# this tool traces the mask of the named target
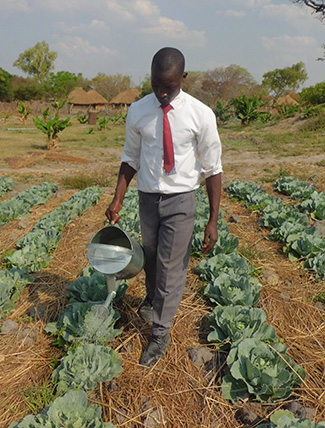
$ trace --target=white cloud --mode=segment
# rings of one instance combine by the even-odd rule
[[[205,46],[207,41],[205,35],[204,31],[190,30],[182,21],[174,20],[165,17],[161,17],[155,25],[148,28],[141,30],[145,33],[153,35],[157,35],[164,36],[169,39],[185,41],[192,45],[201,46]]]
[[[115,55],[116,52],[105,46],[96,46],[92,45],[89,41],[77,36],[75,37],[67,38],[60,40],[58,36],[54,36],[58,39],[57,40],[56,44],[58,51],[68,57],[76,57],[80,58],[86,55]]]
[[[123,20],[128,21],[133,21],[136,19],[135,18],[134,14],[130,12],[130,8],[123,6],[121,2],[114,0],[108,0],[107,3],[107,7],[110,12],[115,14],[120,18]]]
[[[309,36],[291,36],[287,34],[274,37],[263,37],[262,42],[266,50],[279,53],[288,52],[300,52],[306,49],[313,49],[318,47],[318,43],[313,37]]]
[[[26,13],[31,11],[31,8],[28,3],[29,3],[28,0],[0,0],[0,11],[14,13]]]

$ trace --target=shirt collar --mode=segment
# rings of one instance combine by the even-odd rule
[[[170,103],[174,110],[180,107],[182,102],[183,102],[184,97],[184,93],[181,89],[179,93],[174,99],[173,99],[171,103]],[[160,107],[161,104],[160,103],[154,94],[155,103],[157,107]]]

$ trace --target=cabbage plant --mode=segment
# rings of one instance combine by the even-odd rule
[[[107,309],[107,317],[105,318],[96,316],[96,312],[94,310],[94,304],[86,303],[74,302],[61,311],[58,322],[49,322],[45,328],[46,332],[50,333],[57,336],[61,339],[63,339],[63,346],[67,343],[82,343],[89,342],[93,343],[106,344],[121,333],[122,329],[115,329],[114,326],[116,322],[120,317],[119,313],[110,305]]]
[[[204,289],[204,295],[212,302],[218,305],[226,306],[229,305],[253,306],[257,304],[260,298],[260,292],[262,287],[258,280],[255,278],[235,273],[231,271],[229,272],[223,272],[218,275],[212,283],[208,284]]]
[[[293,387],[300,385],[305,377],[305,370],[300,366],[295,364],[290,357],[286,355],[287,347],[279,342],[271,345],[254,338],[247,338],[240,342],[236,346],[232,347],[227,358],[227,362],[229,369],[229,373],[224,376],[222,386],[222,392],[224,397],[235,403],[240,399],[244,400],[251,395],[258,401],[263,402],[271,402],[282,401],[291,396]]]
[[[123,363],[120,359],[118,353],[109,347],[87,343],[68,351],[67,355],[62,358],[60,364],[52,374],[52,379],[57,385],[57,389],[59,393],[64,393],[71,389],[82,389],[87,391],[95,389],[100,382],[110,381],[112,379],[119,376],[123,371]]]
[[[102,410],[100,406],[96,405],[91,405],[87,407],[88,401],[87,393],[83,391],[76,391],[72,390],[67,392],[63,397],[59,397],[48,406],[42,410],[40,414],[36,415],[28,415],[21,421],[12,423],[8,428],[61,428],[65,427],[70,428],[116,428],[114,424],[102,421]]]
[[[261,424],[256,427],[259,428],[325,428],[325,422],[318,423],[310,420],[306,418],[296,418],[293,413],[287,410],[279,410],[271,415],[269,424]]]
[[[246,338],[251,338],[253,337],[262,341],[266,341],[274,343],[278,341],[277,335],[274,327],[264,321],[268,318],[264,310],[260,308],[254,308],[247,306],[230,305],[228,306],[216,306],[208,317],[209,325],[212,330],[209,334],[207,338],[209,342],[226,343],[233,345]]]

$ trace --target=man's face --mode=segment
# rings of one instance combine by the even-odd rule
[[[170,70],[161,72],[163,71],[158,70],[154,67],[152,68],[151,81],[152,88],[157,98],[162,105],[166,105],[170,103],[179,93],[183,82],[186,77],[187,73],[183,73],[174,66]]]

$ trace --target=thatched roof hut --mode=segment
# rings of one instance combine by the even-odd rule
[[[278,98],[277,103],[279,105],[285,104],[287,106],[296,105],[294,104],[299,105],[299,102],[292,97],[292,96],[288,94],[284,96]]]
[[[105,109],[108,101],[96,91],[94,89],[87,91],[80,87],[75,89],[68,95],[69,113],[87,112],[90,110],[100,111]]]
[[[139,89],[133,88],[134,89],[129,89],[124,91],[120,93],[116,96],[112,98],[109,103],[110,107],[114,108],[115,109],[126,109],[134,102],[139,99],[141,92]]]

